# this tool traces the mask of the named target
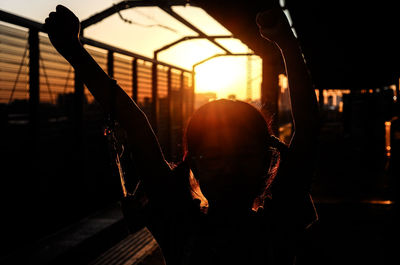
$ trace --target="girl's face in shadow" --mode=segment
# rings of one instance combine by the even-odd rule
[[[268,124],[259,110],[247,103],[239,101],[222,100],[211,101],[199,108],[193,115],[187,127],[186,138],[187,149],[191,168],[200,185],[200,189],[209,202],[210,208],[215,205],[219,208],[227,206],[252,206],[253,201],[263,191],[271,160],[271,156],[268,151],[269,139],[270,134]]]
[[[197,151],[192,158],[194,168],[195,176],[199,181],[200,187],[202,192],[212,206],[213,202],[218,202],[218,205],[224,204],[228,204],[232,206],[242,204],[251,205],[254,199],[261,191],[264,186],[265,178],[268,172],[270,163],[270,157],[267,151],[267,147],[262,146],[253,139],[248,139],[242,135],[239,140],[227,131],[222,131],[211,133],[206,136],[201,147]]]

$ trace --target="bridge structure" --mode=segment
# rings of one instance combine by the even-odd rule
[[[144,264],[162,264],[156,243],[145,228],[139,226],[132,234],[128,231],[120,207],[121,192],[119,180],[115,175],[115,167],[110,161],[107,141],[103,134],[105,115],[69,65],[53,48],[43,30],[42,24],[0,10],[0,36],[0,122],[1,136],[0,155],[3,192],[0,198],[4,202],[2,223],[4,247],[0,253],[0,264]],[[333,14],[341,11],[336,5],[324,16],[320,1],[310,1],[306,4],[298,1],[279,1],[292,15],[295,28],[318,92],[322,115],[321,151],[317,171],[318,183],[313,187],[322,219],[320,230],[323,236],[313,234],[322,244],[312,246],[313,253],[304,264],[316,264],[333,256],[332,264],[367,264],[385,255],[392,256],[393,246],[387,243],[393,239],[394,219],[397,187],[394,180],[398,177],[399,145],[398,81],[399,69],[392,59],[400,58],[393,42],[384,47],[379,40],[371,39],[361,45],[350,44],[356,56],[346,52],[338,36],[340,29],[349,40],[356,41],[356,37],[351,35],[355,27],[351,12],[357,9],[352,5],[339,22]],[[273,128],[277,134],[282,133],[280,124],[285,121],[290,132],[290,120],[283,115],[281,109],[284,104],[278,80],[284,70],[280,54],[276,47],[261,39],[254,24],[254,17],[257,11],[276,1],[255,1],[253,6],[246,1],[207,0],[201,1],[137,0],[120,2],[82,21],[82,42],[101,67],[134,99],[149,118],[169,161],[179,161],[182,154],[182,133],[185,122],[194,110],[195,73],[198,65],[221,56],[252,56],[256,54],[262,57],[261,101],[264,108],[271,113],[278,113],[274,120]],[[153,57],[148,57],[85,37],[85,29],[122,10],[141,6],[156,6],[198,34],[191,36],[185,36],[154,51]],[[204,39],[217,46],[221,52],[194,64],[191,70],[158,60],[159,54],[179,43],[193,39]],[[172,10],[172,6],[189,4],[205,10],[231,31],[233,35],[208,35]],[[216,41],[223,38],[240,38],[254,53],[234,53]],[[386,17],[395,18],[386,14],[376,14],[375,22],[386,34],[391,30],[382,23]],[[370,21],[364,20],[373,34],[383,37]],[[356,258],[349,258],[344,248],[353,248]],[[354,59],[350,62],[344,61],[343,53]],[[374,45],[383,53],[372,54]],[[343,238],[350,234],[355,236],[343,242]],[[349,227],[344,221],[343,216],[352,223]],[[333,33],[322,31],[326,28],[334,29]],[[339,111],[340,101],[345,110]],[[370,57],[364,57],[368,51],[372,52]],[[321,248],[325,244],[330,250]]]

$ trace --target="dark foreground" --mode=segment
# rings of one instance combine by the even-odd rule
[[[298,264],[305,265],[323,264],[330,265],[400,265],[397,253],[400,249],[399,238],[398,206],[396,202],[397,180],[399,176],[397,166],[399,162],[397,156],[385,157],[379,151],[379,145],[375,146],[373,141],[364,141],[347,134],[340,122],[326,122],[322,128],[321,144],[318,161],[318,165],[313,188],[313,193],[320,220],[308,232],[303,244],[303,253],[298,258]],[[28,244],[21,238],[14,252],[0,259],[0,264],[52,264],[56,265],[119,264],[127,265],[132,264],[163,264],[162,256],[155,241],[146,229],[138,229],[136,233],[129,234],[118,203],[110,205],[75,224],[37,242]]]

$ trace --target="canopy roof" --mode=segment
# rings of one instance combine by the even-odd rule
[[[297,0],[282,1],[289,12],[306,60],[316,87],[324,89],[353,89],[382,87],[397,83],[400,75],[400,51],[397,46],[396,34],[399,27],[395,1],[378,4],[372,1],[318,0],[301,1]],[[171,12],[170,5],[183,5],[187,3],[201,7],[230,31],[239,39],[265,60],[270,60],[277,63],[282,71],[282,61],[276,47],[260,37],[255,21],[256,12],[264,9],[272,4],[278,4],[278,0],[257,0],[253,1],[241,0],[234,1],[228,0],[136,0],[119,3],[121,9],[137,6],[158,6],[185,24],[177,15]],[[106,12],[99,13],[83,22],[83,27],[97,22],[115,12],[116,4]],[[211,38],[203,36],[224,49]],[[198,31],[198,35],[202,36],[203,32]]]
[[[398,48],[397,37],[399,26],[398,12],[395,1],[378,2],[374,1],[316,0],[301,1],[297,0],[286,0],[286,6],[289,11],[308,66],[312,75],[316,88],[338,88],[342,89],[373,88],[396,84],[400,75],[400,49]],[[197,3],[241,40],[258,54],[263,54],[263,60],[273,51],[259,36],[254,21],[256,13],[262,5],[266,5],[272,2],[267,0],[261,1],[202,0]]]

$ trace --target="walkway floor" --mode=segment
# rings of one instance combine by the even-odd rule
[[[398,265],[397,253],[399,248],[399,233],[398,226],[395,221],[395,206],[391,204],[381,204],[374,202],[325,201],[316,204],[320,218],[319,222],[310,230],[304,242],[304,253],[297,259],[298,265]],[[137,233],[127,237],[113,247],[106,251],[87,265],[101,265],[105,264],[132,265],[136,264],[145,265],[164,265],[162,255],[156,243],[147,230],[143,229]]]
[[[103,253],[94,260],[89,263],[89,265],[126,265],[141,264],[139,265],[152,264],[154,265],[159,264],[163,264],[163,259],[158,245],[149,231],[145,228],[144,228],[133,234],[129,235],[117,244]]]

